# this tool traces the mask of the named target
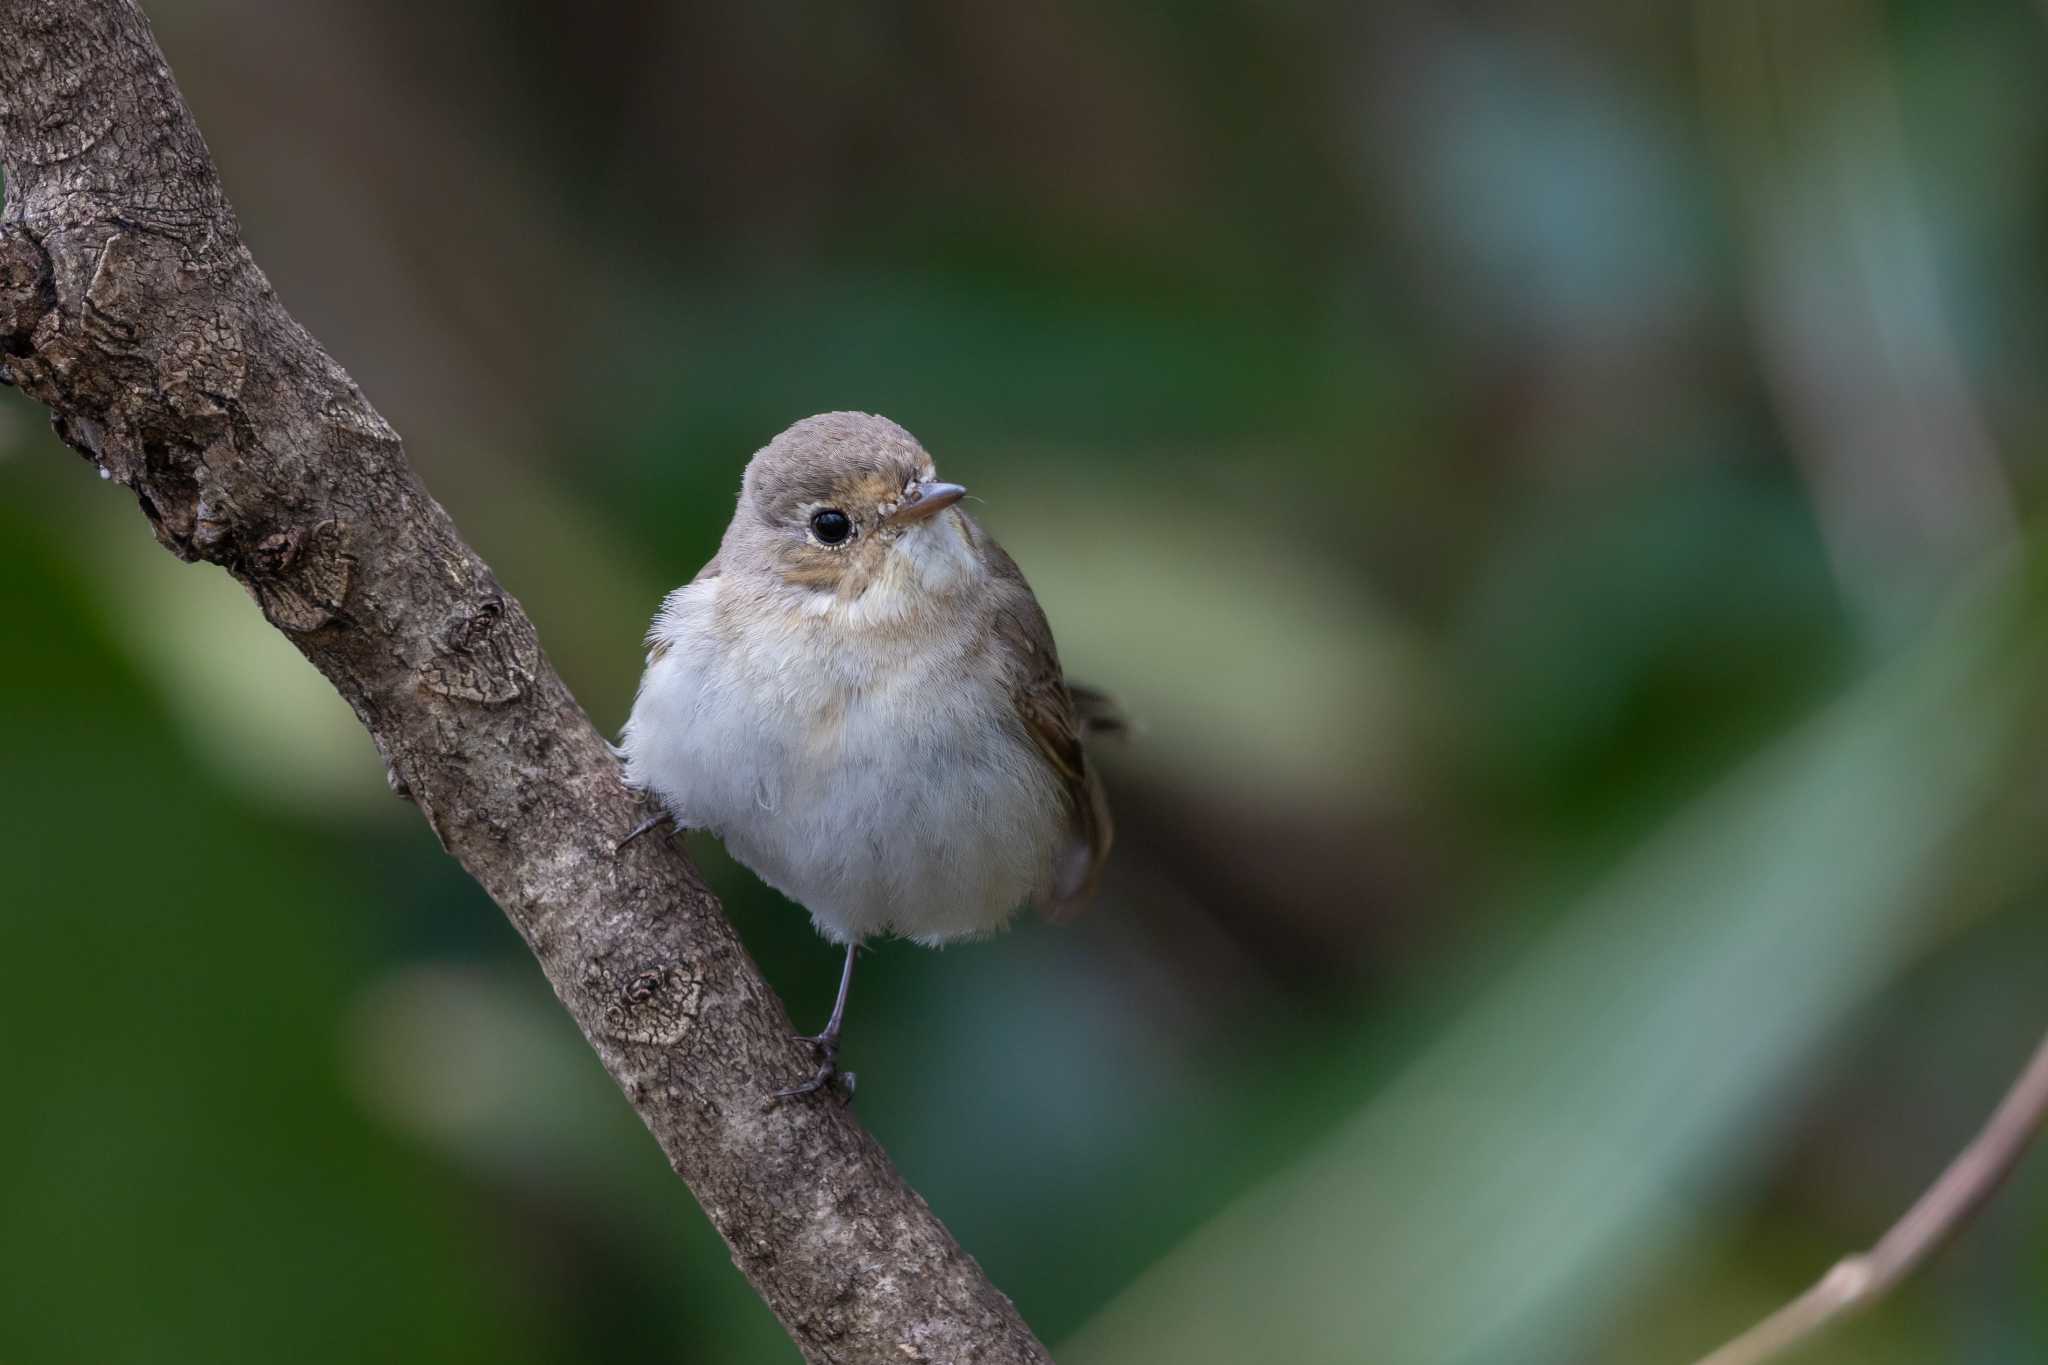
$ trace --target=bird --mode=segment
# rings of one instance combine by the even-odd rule
[[[809,1037],[816,1071],[772,1096],[782,1100],[853,1082],[837,1065],[855,958],[867,939],[895,935],[930,947],[991,935],[1029,905],[1056,919],[1070,918],[1094,892],[1115,831],[1087,739],[1123,726],[1107,695],[1066,680],[1047,617],[1017,564],[962,506],[966,488],[939,479],[934,459],[906,429],[876,414],[832,411],[795,422],[758,451],[745,467],[733,517],[714,556],[692,580],[666,597],[648,632],[645,671],[618,746],[626,780],[660,805],[622,844],[657,826],[706,831],[765,882],[808,911],[818,933],[846,950],[837,995],[825,1029]]]

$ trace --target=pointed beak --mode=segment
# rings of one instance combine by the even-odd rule
[[[885,525],[902,526],[928,519],[961,500],[967,493],[962,485],[936,481],[923,481],[912,484],[899,504],[885,519]]]

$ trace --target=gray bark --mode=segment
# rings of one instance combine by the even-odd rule
[[[135,494],[159,541],[180,558],[221,564],[347,700],[433,831],[518,927],[567,1010],[727,1242],[736,1263],[812,1362],[1046,1362],[1045,1349],[843,1105],[824,1098],[766,1105],[764,1091],[812,1065],[782,1009],[684,855],[660,838],[613,850],[643,812],[605,744],[542,653],[532,624],[412,473],[398,438],[349,377],[285,310],[247,249],[204,142],[134,0],[0,0],[0,147],[8,182],[0,239],[0,376],[51,408],[58,435]]]

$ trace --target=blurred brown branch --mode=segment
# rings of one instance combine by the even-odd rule
[[[352,705],[389,765],[393,781],[524,936],[564,1005],[732,1249],[735,1260],[811,1361],[1047,1361],[1046,1350],[841,1104],[763,1105],[769,1084],[809,1065],[782,1009],[685,858],[654,840],[615,857],[614,843],[641,814],[608,749],[541,652],[533,626],[410,471],[399,439],[344,372],[285,310],[249,254],[206,148],[134,0],[0,0],[0,138],[8,189],[0,240],[0,376],[50,407],[58,434],[136,495],[159,540],[181,558],[222,564]]]
[[[1818,1283],[1740,1336],[1704,1358],[1697,1365],[1760,1365],[1812,1336],[1833,1320],[1871,1305],[1917,1269],[1987,1201],[2024,1154],[2048,1118],[2048,1039],[2043,1040],[1982,1131],[1869,1252],[1843,1258]]]

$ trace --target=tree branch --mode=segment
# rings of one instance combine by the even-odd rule
[[[50,407],[58,435],[136,495],[160,542],[181,558],[222,564],[356,710],[401,789],[522,934],[566,1008],[729,1245],[735,1261],[810,1361],[1045,1362],[1046,1350],[844,1107],[827,1101],[763,1106],[768,1082],[809,1066],[782,1009],[685,857],[657,839],[612,851],[641,812],[608,748],[542,654],[533,625],[410,471],[399,439],[347,375],[284,309],[248,252],[207,150],[134,0],[0,0],[0,139],[9,196],[0,230],[0,376]]]
[[[2048,1119],[2048,1039],[2043,1040],[1982,1131],[1869,1252],[1843,1258],[1816,1285],[1696,1365],[1760,1365],[1814,1335],[1833,1320],[1870,1306],[1916,1270],[1986,1202],[2019,1161]]]

